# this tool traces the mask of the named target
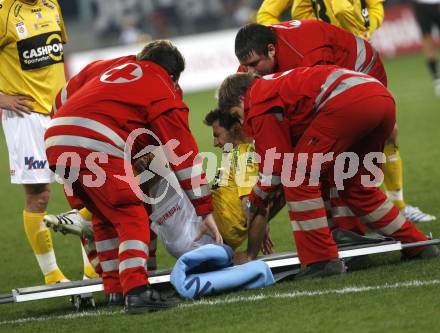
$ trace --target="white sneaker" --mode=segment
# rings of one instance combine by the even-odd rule
[[[433,82],[434,88],[434,92],[437,97],[440,97],[440,77],[439,79],[435,79]]]
[[[416,223],[421,222],[427,222],[431,221],[436,220],[436,217],[432,215],[422,212],[418,207],[412,206],[407,204],[401,211],[404,217],[412,222]]]
[[[78,210],[71,210],[71,211],[57,215],[45,215],[43,219],[47,227],[51,228],[55,231],[59,231],[64,234],[73,234],[89,239],[93,239],[93,235],[92,226],[91,222],[86,220],[79,214]]]

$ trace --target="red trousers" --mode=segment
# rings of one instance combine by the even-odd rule
[[[333,159],[323,164],[321,170],[321,179],[330,182],[335,181],[338,185],[338,170],[334,169],[337,156],[344,152],[355,152],[359,159],[359,166],[352,177],[343,181],[343,187],[338,189],[337,194],[354,214],[361,218],[362,223],[380,233],[394,238],[403,242],[414,242],[428,239],[410,222],[405,220],[399,211],[378,187],[369,187],[362,184],[362,176],[371,176],[370,172],[364,167],[363,162],[366,155],[372,152],[382,152],[386,139],[390,136],[395,124],[395,103],[390,97],[380,96],[373,96],[347,106],[345,100],[336,98],[327,104],[315,118],[299,140],[294,150],[295,156],[301,153],[308,153],[308,165],[310,165],[314,153],[334,153]],[[285,194],[289,209],[289,215],[300,261],[304,264],[310,264],[331,259],[338,257],[338,251],[335,243],[331,236],[321,193],[322,182],[314,186],[310,185],[308,181],[311,174],[307,174],[301,186],[284,187]],[[423,247],[408,252],[415,254],[423,250]],[[296,172],[295,166],[292,170],[292,180]]]
[[[354,214],[354,213],[347,205],[344,200],[340,197],[336,188],[334,182],[330,183],[323,183],[321,193],[324,201],[324,205],[326,209],[327,214],[328,222],[330,229],[339,228],[344,230],[348,230],[361,235],[365,235],[366,229],[365,225],[361,223],[360,218]]]
[[[101,186],[91,187],[87,178],[96,180],[97,170],[80,169],[78,180],[71,185],[75,196],[67,197],[72,206],[78,206],[78,199],[93,215],[92,221],[95,240],[96,252],[99,259],[98,271],[100,271],[103,280],[105,293],[121,292],[126,293],[132,288],[143,285],[148,284],[147,266],[148,256],[148,247],[150,240],[149,218],[143,203],[135,194],[127,182],[118,178],[117,176],[124,176],[125,173],[122,160],[114,160],[107,164],[101,164],[100,168],[104,169],[105,181]],[[90,249],[91,260],[95,249]]]

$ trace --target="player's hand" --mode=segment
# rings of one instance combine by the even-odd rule
[[[266,232],[264,236],[263,242],[261,248],[261,252],[265,255],[272,254],[273,252],[273,247],[274,245],[271,239],[270,235],[270,231],[269,224],[267,224]]]
[[[242,252],[238,252],[234,253],[233,261],[234,265],[238,265],[243,264],[250,261],[250,259],[245,251],[240,251]]]
[[[20,117],[24,117],[24,114],[29,114],[34,110],[31,105],[26,102],[30,101],[34,101],[34,99],[28,96],[24,96],[20,95],[14,96],[0,94],[0,109],[2,109],[14,112]]]
[[[202,222],[199,228],[199,232],[194,240],[195,241],[197,241],[201,239],[204,234],[208,234],[209,235],[214,239],[216,243],[221,244],[223,244],[223,240],[215,222],[213,215],[210,213],[204,217]]]
[[[149,166],[154,157],[155,156],[151,153],[145,154],[147,155],[142,156],[135,160],[134,165],[135,170],[138,175],[144,171],[149,169]]]
[[[246,200],[245,204],[243,208],[243,212],[246,222],[247,225],[249,225],[251,221],[253,221],[258,213],[259,212],[259,208],[258,207],[254,205],[247,199]]]

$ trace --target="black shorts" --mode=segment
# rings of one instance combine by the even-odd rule
[[[421,3],[415,2],[414,5],[415,13],[417,21],[421,29],[423,35],[429,35],[433,26],[437,26],[440,30],[440,3],[435,4],[431,4]]]

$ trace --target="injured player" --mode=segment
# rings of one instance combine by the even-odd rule
[[[212,186],[214,214],[218,228],[225,242],[235,250],[240,247],[247,238],[247,228],[242,206],[256,181],[258,177],[258,164],[255,159],[253,146],[244,134],[238,119],[215,109],[206,115],[205,124],[212,127],[214,139],[214,146],[223,148],[229,143],[232,149],[224,154],[224,158]],[[166,166],[164,157],[158,156],[163,154],[162,149],[157,149],[154,153],[137,160],[135,166],[138,176],[156,174],[148,182],[144,183],[141,187],[148,200],[155,203],[146,205],[149,211],[150,227],[153,232],[149,252],[148,269],[153,271],[156,267],[155,253],[157,245],[155,239],[156,235],[169,253],[176,258],[189,251],[205,244],[215,243],[213,239],[206,235],[199,239],[199,230],[201,219],[197,216],[193,207],[187,196],[183,194],[173,172]],[[87,249],[95,267],[98,259],[94,253],[93,235],[91,222],[83,218],[74,210],[63,214],[45,216],[46,224],[54,230],[65,234],[70,233],[82,236],[88,244]],[[248,252],[238,254],[238,257],[243,256],[254,258],[258,255],[261,242],[263,254],[268,254],[272,252],[272,243],[267,230],[263,239],[258,240],[258,246],[248,243]],[[274,215],[281,207],[272,207],[270,215]],[[266,217],[258,216],[263,220],[266,225]]]
[[[181,188],[174,173],[165,162],[162,149],[158,148],[153,152],[137,160],[135,167],[139,179],[150,178],[141,187],[144,200],[150,219],[150,227],[153,232],[149,251],[148,270],[154,270],[156,267],[154,254],[156,249],[156,235],[170,254],[177,258],[183,254],[202,245],[216,242],[210,236],[198,234],[202,219],[196,213],[192,204]],[[45,220],[47,225],[55,231],[59,231],[65,234],[75,234],[87,240],[88,245],[87,254],[93,253],[93,234],[91,222],[81,217],[75,209],[66,213],[58,215],[46,215]],[[97,257],[92,259],[94,267],[97,267]]]

